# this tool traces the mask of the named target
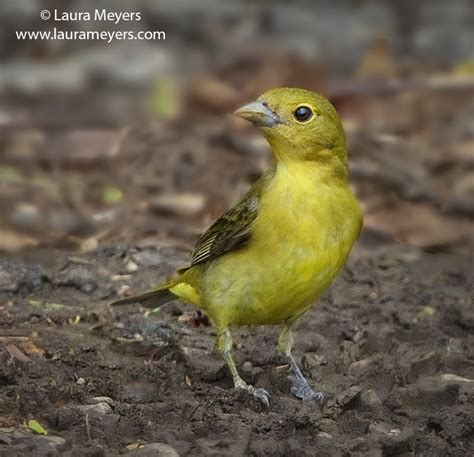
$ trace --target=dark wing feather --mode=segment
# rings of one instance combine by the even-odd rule
[[[208,261],[236,248],[244,246],[248,243],[251,238],[251,232],[252,224],[258,214],[261,193],[271,180],[274,174],[274,170],[270,169],[256,182],[237,205],[228,211],[213,223],[209,228],[198,240],[192,255],[191,262],[191,266]]]

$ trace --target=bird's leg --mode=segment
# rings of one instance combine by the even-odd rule
[[[235,388],[244,389],[265,404],[265,406],[269,407],[269,394],[264,388],[256,388],[248,384],[240,377],[234,361],[231,354],[233,343],[231,334],[229,330],[226,329],[218,332],[216,343],[217,348],[222,355],[231,373]]]
[[[291,391],[295,396],[303,400],[310,400],[315,399],[321,403],[324,399],[324,394],[321,392],[313,390],[303,375],[294,358],[291,353],[291,351],[293,344],[293,331],[294,323],[292,323],[284,326],[284,327],[280,334],[277,348],[278,352],[289,364],[294,375],[292,378],[293,384]]]

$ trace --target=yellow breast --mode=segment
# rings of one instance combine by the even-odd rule
[[[336,185],[322,176],[318,178],[319,169],[310,163],[278,166],[274,179],[261,197],[258,216],[252,228],[252,239],[248,246],[216,260],[204,270],[202,281],[205,308],[218,326],[264,324],[277,324],[303,313],[328,287],[344,264],[360,230],[361,215],[358,203],[347,185]]]

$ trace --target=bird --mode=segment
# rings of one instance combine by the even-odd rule
[[[140,294],[116,300],[111,305],[138,303],[149,308],[155,308],[178,298],[204,309],[216,331],[216,345],[229,369],[235,388],[245,390],[268,407],[270,403],[269,391],[245,382],[240,375],[232,355],[232,329],[239,326],[281,325],[276,352],[289,366],[293,375],[291,393],[299,399],[323,402],[326,396],[320,391],[313,388],[304,376],[292,353],[294,327],[300,319],[329,287],[344,265],[360,233],[363,223],[361,207],[349,184],[349,165],[345,134],[340,117],[332,104],[320,94],[302,88],[279,87],[268,90],[255,100],[236,110],[234,114],[250,122],[259,129],[268,143],[273,157],[272,164],[243,196],[239,202],[220,217],[198,238],[188,266],[180,269],[168,280],[159,286]]]

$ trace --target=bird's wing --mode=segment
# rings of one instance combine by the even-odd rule
[[[274,174],[274,170],[270,169],[260,178],[244,196],[240,202],[214,222],[205,233],[201,235],[197,242],[191,257],[191,266],[205,262],[215,258],[236,248],[244,246],[250,241],[252,224],[258,214],[260,201],[260,196],[262,191],[272,179]]]

